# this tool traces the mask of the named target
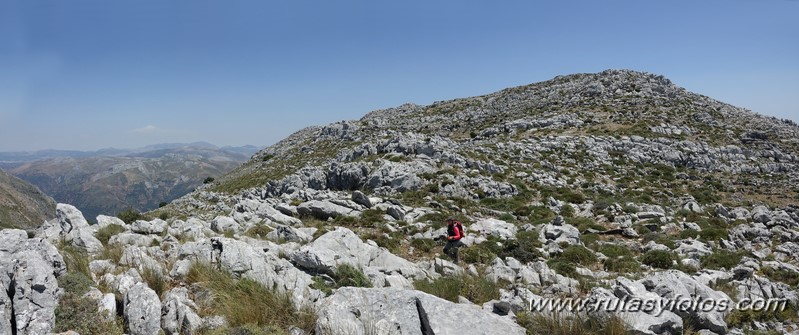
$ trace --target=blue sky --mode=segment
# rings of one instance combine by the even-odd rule
[[[485,94],[509,87],[547,80],[557,75],[625,68],[661,74],[687,89],[763,114],[799,120],[799,0],[764,0],[494,1],[170,1],[0,0],[0,150],[132,148],[156,143],[206,141],[219,145],[269,145],[306,126],[358,118],[370,111],[411,102],[425,105],[438,100]]]

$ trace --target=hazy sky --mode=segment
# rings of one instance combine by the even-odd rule
[[[370,111],[411,102],[425,105],[438,100],[486,94],[508,87],[543,81],[558,75],[621,68],[663,74],[682,87],[760,113],[799,121],[799,1],[787,0],[459,1],[214,1],[0,0],[0,150],[132,148],[156,143],[206,141],[219,145],[269,145],[305,126],[358,118]]]

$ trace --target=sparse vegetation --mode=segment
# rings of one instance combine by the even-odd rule
[[[141,220],[145,219],[137,210],[130,208],[117,213],[117,217],[127,224],[131,224],[137,220]]]
[[[354,266],[346,263],[342,263],[337,266],[335,271],[334,278],[336,281],[336,286],[339,287],[349,286],[358,287],[372,287],[371,281],[365,276],[361,270]]]
[[[640,262],[644,264],[655,268],[664,269],[669,269],[673,267],[675,258],[672,253],[667,251],[657,250],[650,250],[641,256]]]
[[[296,309],[289,295],[272,290],[253,280],[247,278],[235,279],[228,273],[216,269],[209,264],[201,263],[194,263],[186,278],[189,283],[200,285],[213,293],[213,299],[208,306],[202,306],[201,310],[210,315],[223,315],[227,319],[230,329],[238,327],[269,327],[286,331],[293,325],[309,333],[313,331],[316,318],[315,314],[310,307]]]
[[[470,301],[479,305],[491,300],[499,298],[499,285],[483,276],[479,276],[460,275],[458,276],[444,276],[432,281],[414,281],[414,287],[415,289],[428,293],[453,302],[458,302],[458,297],[462,296]]]
[[[715,269],[719,269],[723,268],[729,270],[730,270],[736,266],[740,263],[743,256],[743,254],[738,252],[732,252],[725,250],[717,250],[712,253],[702,257],[700,261],[703,268]]]
[[[111,224],[99,229],[95,234],[95,237],[105,246],[107,246],[109,239],[113,236],[121,233],[125,231],[125,228],[121,226],[113,224]]]
[[[526,335],[627,335],[628,333],[624,321],[618,317],[612,317],[607,320],[603,320],[578,316],[570,316],[563,314],[556,313],[552,314],[543,314],[537,313],[524,312],[516,314],[518,324],[526,329]]]

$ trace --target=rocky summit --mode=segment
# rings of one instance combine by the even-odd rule
[[[610,70],[599,73],[570,75],[477,97],[373,111],[359,120],[306,128],[257,153],[246,164],[132,223],[100,215],[92,225],[73,205],[58,204],[55,215],[30,236],[19,230],[0,230],[0,334],[35,334],[54,332],[152,334],[665,334],[799,334],[799,127],[792,121],[766,117],[680,88],[662,76],[626,70]],[[462,221],[466,229],[458,264],[441,252],[448,216]],[[748,308],[758,304],[776,304],[777,308]]]

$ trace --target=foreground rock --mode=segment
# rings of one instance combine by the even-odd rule
[[[124,313],[131,335],[157,335],[161,330],[161,303],[157,294],[144,283],[139,283],[135,285],[126,293],[124,301]]]
[[[331,274],[335,272],[336,267],[341,264],[350,264],[362,269],[372,280],[376,286],[383,286],[386,275],[401,275],[410,279],[424,279],[428,275],[415,264],[391,253],[387,250],[363,242],[357,235],[347,228],[339,227],[321,236],[311,243],[301,248],[291,256],[291,262],[303,269],[314,272]]]
[[[51,331],[55,323],[55,309],[59,299],[63,292],[58,286],[57,277],[64,274],[66,270],[63,259],[54,246],[45,240],[40,238],[29,239],[26,232],[21,230],[0,230],[0,334],[45,334]]]
[[[327,334],[423,334],[425,328],[436,334],[501,334],[506,335],[525,334],[525,330],[508,319],[484,311],[476,306],[468,304],[458,304],[418,291],[389,288],[362,288],[346,287],[340,289],[333,295],[322,301],[318,311],[319,318],[316,327],[316,333]]]

